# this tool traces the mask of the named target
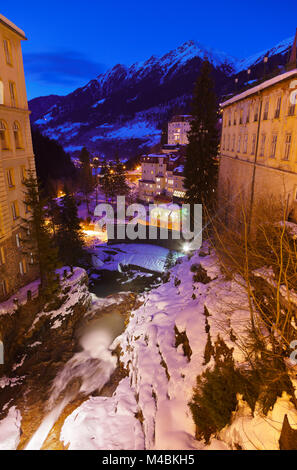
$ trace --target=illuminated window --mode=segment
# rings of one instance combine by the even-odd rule
[[[9,149],[8,138],[7,127],[4,121],[0,121],[0,141],[2,150],[6,150]]]
[[[9,39],[4,39],[3,43],[4,47],[4,50],[6,61],[7,64],[12,65],[12,59],[11,48],[11,44]]]

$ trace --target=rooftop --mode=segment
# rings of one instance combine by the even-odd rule
[[[187,122],[192,120],[193,119],[192,115],[175,115],[169,122],[173,123],[174,122]]]
[[[297,76],[297,70],[296,68],[294,69],[289,71],[282,74],[278,75],[247,90],[241,93],[234,96],[228,100],[222,103],[221,102],[221,107],[225,107],[232,104],[236,102],[244,99],[252,95],[257,94],[263,90],[272,86],[291,77]]]
[[[21,36],[22,39],[26,39],[26,36],[24,31],[19,28],[13,23],[1,14],[0,15],[0,24],[3,24],[11,30],[13,31],[20,36]]]

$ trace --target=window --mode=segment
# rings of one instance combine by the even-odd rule
[[[11,189],[15,187],[15,185],[14,170],[11,168],[7,170],[7,180],[9,188]]]
[[[16,245],[19,249],[21,246],[21,239],[19,234],[17,232],[16,237]]]
[[[269,107],[269,101],[268,99],[265,103],[263,118],[263,120],[267,120],[268,119]]]
[[[2,280],[1,282],[0,280],[0,296],[4,297],[7,296],[8,292],[8,285],[6,280]]]
[[[290,101],[288,111],[288,113],[289,116],[294,116],[295,114],[295,102],[293,105]]]
[[[225,135],[223,135],[222,145],[222,149],[225,150]]]
[[[289,160],[291,147],[292,135],[287,133],[285,141],[285,145],[284,160]]]
[[[8,140],[8,136],[7,129],[6,125],[4,121],[0,121],[0,142],[2,150],[6,150],[9,149]]]
[[[260,147],[260,151],[259,156],[263,157],[265,154],[265,148],[266,138],[266,134],[262,134],[261,139]]]
[[[241,107],[240,111],[240,115],[239,122],[241,124],[243,124],[243,110]]]
[[[248,134],[245,134],[244,136],[243,149],[243,153],[247,153],[248,139]]]
[[[233,124],[236,125],[237,121],[237,113],[235,109],[234,113],[234,117]]]
[[[272,138],[271,145],[271,149],[270,156],[271,158],[275,158],[276,154],[277,140],[277,135],[273,135]]]
[[[228,123],[230,127],[231,125],[231,111],[229,111],[229,116]]]
[[[254,120],[255,122],[258,121],[259,115],[259,105],[257,104],[255,105],[254,114]]]
[[[14,122],[13,127],[13,131],[14,135],[15,145],[16,149],[21,149],[22,147],[22,141],[21,137],[20,126],[18,122]]]
[[[11,102],[11,106],[13,107],[17,107],[17,101],[16,86],[14,82],[9,82],[9,86]]]
[[[279,118],[280,117],[281,103],[281,97],[279,97],[278,96],[277,101],[275,112],[275,118]]]
[[[254,155],[255,154],[256,144],[256,134],[253,134],[252,137],[252,144],[251,151],[251,155]]]
[[[11,44],[9,39],[4,39],[3,43],[4,47],[4,51],[6,60],[6,62],[8,65],[12,65],[12,59],[11,48]]]
[[[20,178],[22,182],[23,183],[26,179],[26,168],[23,164],[20,168]]]
[[[19,266],[19,270],[21,275],[25,275],[27,271],[27,268],[26,261],[23,259],[24,260],[20,261]]]
[[[3,105],[4,103],[4,86],[2,81],[0,79],[0,105]]]
[[[0,266],[5,264],[5,250],[3,246],[0,249]]]
[[[230,135],[228,135],[227,138],[227,151],[231,150],[230,149]]]
[[[238,140],[237,152],[240,152],[241,148],[241,135],[239,135]]]
[[[250,106],[248,106],[247,110],[246,123],[249,123],[250,119]]]
[[[232,140],[232,152],[236,151],[235,150],[235,140],[236,138],[234,133]]]
[[[13,201],[11,205],[12,213],[14,221],[15,220],[19,217],[19,212],[18,203],[17,201]]]

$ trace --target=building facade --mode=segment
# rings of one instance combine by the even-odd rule
[[[21,41],[26,39],[24,32],[0,14],[0,301],[6,298],[20,287],[36,277],[36,268],[30,265],[30,261],[22,253],[20,228],[22,220],[26,215],[28,210],[23,202],[24,198],[24,187],[23,182],[28,170],[35,170],[35,166],[32,145],[30,125],[21,47]]]
[[[178,200],[182,200],[185,195],[185,192],[183,184],[184,180],[183,171],[182,158],[175,154],[149,154],[151,155],[146,155],[141,158],[141,178],[139,181],[139,199],[144,202],[149,203],[156,203],[162,199],[166,202],[169,202],[175,199]]]
[[[168,124],[168,146],[181,145],[188,145],[188,133],[190,129],[191,125],[192,115],[177,115],[170,120]]]
[[[254,205],[264,200],[271,200],[282,203],[289,219],[297,221],[297,106],[296,102],[297,92],[297,68],[293,69],[264,82],[242,93],[235,96],[222,104],[223,120],[220,150],[219,195],[221,211],[225,208],[226,221],[231,218],[236,221],[236,213],[239,209],[239,203],[252,212]]]

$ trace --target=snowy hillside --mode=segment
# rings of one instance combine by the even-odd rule
[[[161,131],[173,114],[190,112],[191,94],[205,56],[212,63],[216,89],[219,97],[234,92],[234,76],[238,77],[237,89],[245,86],[248,80],[255,81],[263,77],[264,70],[263,61],[264,56],[269,56],[269,61],[265,68],[266,74],[279,70],[286,64],[293,37],[281,42],[269,50],[261,52],[242,60],[235,59],[222,52],[207,48],[195,41],[188,41],[161,57],[153,56],[146,61],[127,66],[119,64],[89,82],[83,87],[66,96],[50,96],[33,99],[29,104],[32,122],[46,135],[59,141],[71,153],[77,152],[85,145],[92,151],[112,159],[118,150],[128,158],[147,151],[153,146],[160,143]],[[246,72],[249,67],[251,71],[249,77]]]
[[[249,324],[249,310],[246,292],[235,280],[226,280],[220,270],[216,256],[195,254],[191,259],[184,258],[172,269],[169,281],[141,297],[142,305],[131,313],[130,320],[124,333],[115,341],[114,346],[120,344],[122,351],[121,360],[129,372],[129,379],[122,380],[111,398],[92,397],[75,410],[65,421],[60,437],[70,449],[80,449],[82,442],[85,449],[186,449],[190,450],[199,449],[278,449],[281,429],[285,413],[292,427],[297,428],[297,412],[286,393],[278,398],[272,410],[265,417],[257,408],[253,414],[246,402],[239,396],[237,410],[232,414],[231,422],[206,445],[203,440],[198,441],[195,437],[195,426],[189,406],[198,375],[214,363],[212,358],[206,365],[205,354],[208,332],[213,345],[219,335],[229,348],[234,348],[233,355],[236,364],[240,367],[245,367],[245,359],[240,345]],[[193,265],[202,267],[201,280],[193,279]],[[128,432],[123,433],[124,426]]]

